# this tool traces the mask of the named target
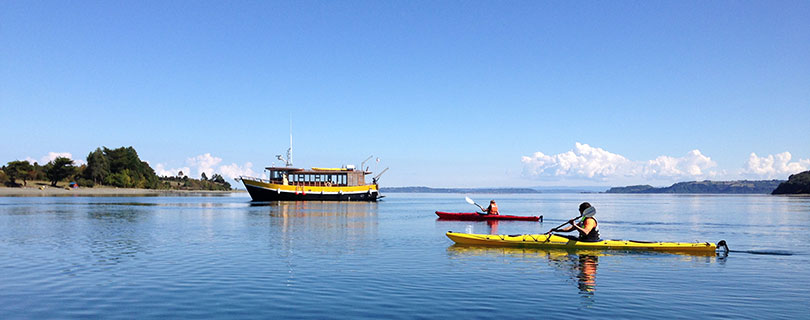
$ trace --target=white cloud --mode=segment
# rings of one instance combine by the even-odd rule
[[[761,179],[786,179],[789,175],[801,172],[810,169],[810,159],[799,159],[795,162],[791,162],[792,156],[789,152],[785,152],[774,155],[769,155],[766,157],[760,157],[752,152],[746,162],[744,167],[741,172],[744,176]]]
[[[159,163],[154,166],[155,173],[160,176],[176,176],[180,170],[186,175],[192,178],[199,179],[204,172],[209,179],[216,173],[221,175],[226,178],[233,179],[242,175],[247,176],[256,176],[257,174],[252,170],[253,164],[248,162],[241,166],[235,163],[224,165],[219,165],[224,159],[211,155],[210,152],[186,159],[187,166],[178,168],[167,169],[165,164]]]
[[[184,167],[176,168],[166,169],[165,164],[159,163],[155,165],[154,169],[157,175],[160,176],[173,177],[178,175],[178,173],[182,171],[184,175],[188,176],[191,170],[188,166]]]
[[[533,177],[541,177],[562,176],[602,180],[608,177],[618,174],[623,168],[627,168],[630,161],[626,158],[620,155],[608,152],[603,149],[591,147],[587,144],[582,144],[577,142],[574,150],[555,155],[546,155],[541,152],[534,153],[531,157],[523,156],[521,162],[524,162],[524,174]]]
[[[203,172],[209,178],[215,173],[214,167],[221,162],[222,162],[222,158],[212,156],[209,152],[192,158],[187,158],[186,163],[190,166],[196,168],[197,174],[195,178],[200,178]]]
[[[530,157],[524,156],[521,160],[524,166],[523,174],[528,177],[541,179],[560,178],[567,178],[602,181],[617,179],[629,179],[642,177],[646,179],[671,181],[680,180],[696,180],[714,177],[719,173],[709,170],[717,165],[710,157],[704,155],[698,150],[692,150],[683,157],[660,156],[655,159],[646,161],[632,161],[625,157],[587,144],[576,143],[574,149],[564,153],[553,155],[546,155],[541,152],[537,152]]]
[[[678,158],[667,156],[660,156],[653,160],[649,160],[640,165],[644,178],[673,178],[677,179],[684,178],[710,178],[719,174],[715,171],[706,170],[717,166],[716,162],[712,161],[710,157],[704,155],[696,149],[689,152],[686,156]]]
[[[27,157],[23,160],[27,161],[32,164],[35,162],[43,166],[51,161],[55,160],[58,157],[64,157],[73,160],[75,165],[79,166],[87,162],[83,159],[74,159],[71,153],[67,152],[49,152],[47,155],[40,158],[38,160],[30,157]]]
[[[240,176],[255,176],[257,175],[252,169],[253,164],[251,162],[247,162],[244,166],[238,166],[237,164],[233,163],[229,165],[220,166],[219,170],[224,177],[232,179],[236,178]]]

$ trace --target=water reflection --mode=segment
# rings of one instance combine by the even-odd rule
[[[114,265],[133,258],[146,251],[146,246],[143,242],[149,238],[144,238],[143,234],[144,220],[149,216],[149,212],[137,207],[115,207],[91,206],[87,213],[88,223],[83,226],[88,250],[95,258],[95,264],[102,265]]]
[[[539,248],[482,247],[478,246],[470,246],[454,244],[447,248],[447,253],[451,258],[477,256],[511,257],[520,259],[524,261],[544,261],[555,270],[564,274],[575,283],[580,295],[589,300],[594,297],[597,287],[597,272],[600,262],[600,257],[619,256],[625,256],[642,257],[646,256],[671,257],[681,260],[693,261],[702,264],[715,262],[718,258],[715,254],[689,253],[622,251],[578,250],[547,249]],[[720,264],[725,261],[721,257]]]
[[[559,251],[548,251],[546,253],[549,264],[556,269],[565,273],[569,273],[570,278],[576,281],[579,292],[582,296],[592,297],[596,288],[596,275],[598,264],[598,256],[593,254],[578,254],[573,252]]]
[[[280,230],[279,235],[287,242],[297,237],[307,236],[316,237],[321,244],[345,245],[345,241],[353,242],[366,240],[370,238],[376,237],[378,223],[377,219],[378,209],[378,203],[354,202],[300,201],[274,201],[276,202],[250,203],[250,214],[270,217],[270,225],[277,226]]]
[[[487,224],[489,228],[489,234],[494,235],[500,234],[498,232],[498,227],[499,221],[497,220],[489,220],[488,219]]]
[[[297,275],[297,270],[309,268],[321,269],[311,257],[332,257],[336,259],[343,257],[352,257],[358,249],[378,238],[378,208],[377,203],[353,202],[285,201],[250,203],[250,215],[269,222],[268,241],[272,246],[278,246],[274,257],[278,257],[285,264],[286,272],[285,286],[293,287],[305,280],[299,279],[308,277]]]

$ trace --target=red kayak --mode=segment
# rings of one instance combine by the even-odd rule
[[[439,219],[458,220],[471,220],[475,221],[496,220],[508,220],[531,221],[537,221],[542,220],[542,216],[524,216],[502,215],[489,215],[481,214],[474,212],[465,212],[461,213],[447,212],[436,211],[435,213],[438,215]]]

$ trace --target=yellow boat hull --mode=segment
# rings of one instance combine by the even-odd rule
[[[717,244],[706,242],[647,242],[627,240],[604,240],[596,242],[589,242],[575,241],[561,236],[540,234],[510,235],[496,235],[474,234],[447,232],[446,236],[456,243],[464,245],[498,246],[503,247],[526,247],[573,250],[631,250],[677,252],[687,252],[714,253],[717,248]]]

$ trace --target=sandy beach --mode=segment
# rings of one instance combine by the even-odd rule
[[[159,190],[147,189],[113,188],[106,187],[90,188],[76,188],[66,189],[62,187],[38,186],[30,186],[18,188],[0,187],[0,197],[15,196],[40,196],[44,197],[65,196],[102,196],[106,197],[121,196],[182,196],[205,195],[228,195],[233,193],[246,192],[242,190],[238,191],[219,191],[197,190]]]

